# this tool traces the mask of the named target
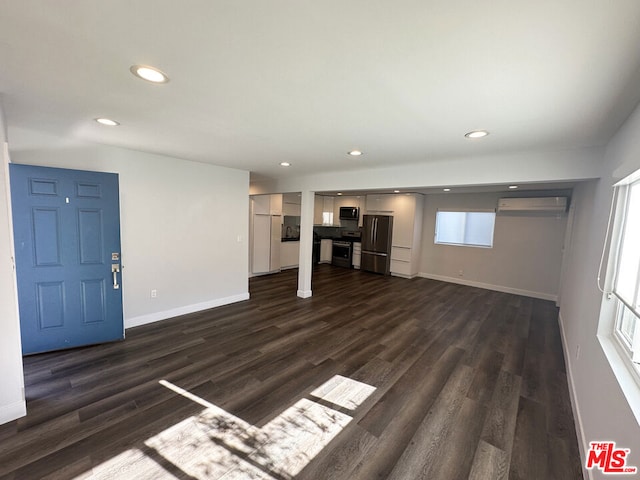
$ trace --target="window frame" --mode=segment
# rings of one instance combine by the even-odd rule
[[[462,209],[438,209],[436,213],[434,233],[434,245],[440,245],[478,248],[491,249],[494,247],[496,216],[496,211],[491,209],[482,210]],[[476,213],[489,213],[493,215],[493,221],[491,233],[491,245],[468,243],[458,243],[438,241],[438,227],[439,223],[438,218],[441,213],[465,213],[465,218],[464,224],[466,231],[467,221],[467,217],[466,215]]]
[[[614,262],[614,270],[612,286],[610,295],[616,300],[616,306],[614,310],[613,335],[619,348],[623,352],[635,375],[636,381],[640,383],[640,312],[626,301],[621,295],[616,292],[622,258],[623,241],[628,227],[630,201],[632,189],[638,188],[636,194],[640,196],[640,179],[637,178],[627,183],[619,184],[620,191],[616,192],[617,201],[620,206],[618,213],[620,220],[620,224],[613,252]],[[625,312],[628,312],[636,318],[633,334],[633,338],[629,339],[623,330],[622,325]],[[638,302],[640,294],[640,262],[636,271],[635,287],[635,296],[634,301]]]

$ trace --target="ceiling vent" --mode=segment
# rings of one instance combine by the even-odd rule
[[[530,198],[500,198],[498,202],[498,212],[546,212],[559,213],[567,211],[568,197],[532,197]]]

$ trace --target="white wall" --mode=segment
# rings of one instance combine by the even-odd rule
[[[20,335],[13,265],[13,255],[12,232],[9,207],[8,184],[8,159],[6,145],[7,137],[2,106],[0,103],[0,424],[16,419],[26,414],[26,407],[24,399],[24,388]]]
[[[602,180],[579,185],[574,191],[573,201],[575,212],[571,243],[565,267],[560,304],[560,319],[565,345],[565,353],[575,409],[582,434],[579,440],[583,449],[588,448],[588,442],[602,439],[615,440],[620,447],[631,448],[628,464],[640,467],[640,388],[627,378],[620,367],[619,356],[611,341],[610,333],[611,329],[610,301],[604,299],[597,287],[599,261],[605,240],[613,183],[640,167],[640,109],[637,108],[610,142],[606,150]],[[598,472],[593,472],[593,478],[606,478]],[[634,402],[635,414],[628,401]],[[605,315],[600,319],[601,308]]]
[[[12,161],[18,163],[119,173],[121,215],[124,313],[125,327],[129,327],[248,298],[248,232],[249,172],[220,167],[119,148],[96,145],[85,145],[44,150],[12,151]],[[157,289],[157,299],[150,298],[150,289]]]
[[[567,214],[560,215],[513,213],[496,215],[493,248],[478,248],[433,244],[437,209],[470,210],[495,209],[502,193],[479,193],[475,194],[446,194],[426,195],[425,202],[422,242],[421,276],[551,300],[556,300],[559,286],[563,243],[567,221]],[[461,269],[464,275],[459,275]]]

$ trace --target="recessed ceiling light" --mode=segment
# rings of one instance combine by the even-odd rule
[[[489,132],[485,130],[474,130],[476,131],[472,131],[465,134],[465,137],[470,138],[481,138],[486,136],[489,135]]]
[[[353,150],[348,152],[348,154],[352,156],[360,156],[364,153],[362,151],[358,150]]]
[[[136,76],[147,81],[158,84],[170,82],[167,75],[158,69],[154,67],[143,65],[134,65],[130,67],[130,71]]]
[[[400,190],[394,190],[394,193],[400,193]]]
[[[292,165],[288,162],[280,162],[280,164],[279,165],[283,167],[288,167]]]
[[[443,188],[443,191],[445,192],[449,192],[452,190],[449,188]]]
[[[517,189],[518,187],[518,185],[511,185],[507,188],[512,189]]]
[[[106,126],[116,126],[121,125],[117,122],[111,119],[102,117],[100,118],[96,118],[95,120],[96,122]]]
[[[338,196],[342,196],[343,194],[340,192],[337,193]]]

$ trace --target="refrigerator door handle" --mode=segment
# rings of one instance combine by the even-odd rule
[[[370,245],[373,246],[374,244],[374,234],[375,218],[373,218],[372,220],[371,218],[370,231]]]
[[[374,244],[375,246],[378,242],[377,232],[378,228],[378,220],[380,220],[376,217],[374,220]]]
[[[383,253],[368,251],[362,251],[361,254],[373,255],[386,257],[387,255],[388,257],[387,253]]]

